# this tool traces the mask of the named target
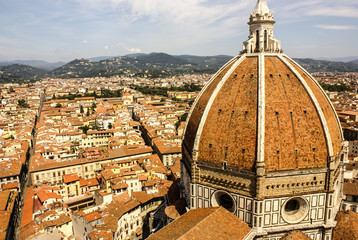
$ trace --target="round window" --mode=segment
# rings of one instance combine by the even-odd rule
[[[211,201],[211,205],[214,206],[221,206],[231,212],[235,212],[235,202],[231,195],[229,193],[222,191],[216,191],[212,196]]]
[[[299,202],[295,199],[292,199],[288,201],[285,205],[285,212],[288,214],[294,214],[299,210],[300,206]]]
[[[221,194],[219,198],[219,205],[229,210],[230,209],[233,207],[234,203],[232,198],[227,194]]]
[[[282,208],[282,216],[285,221],[289,223],[297,223],[303,220],[307,215],[309,210],[307,201],[303,198],[299,197],[295,197],[287,200],[284,204]]]

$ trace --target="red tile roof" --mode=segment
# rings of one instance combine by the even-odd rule
[[[63,175],[63,179],[64,183],[68,183],[72,182],[79,181],[79,177],[78,177],[77,173],[73,173],[71,174]]]
[[[47,200],[51,198],[57,199],[61,199],[64,198],[60,195],[56,193],[47,191],[41,191],[37,193],[37,195],[39,199],[42,203]]]
[[[18,188],[19,184],[18,182],[16,182],[12,183],[5,184],[2,186],[2,190],[14,189]]]
[[[297,230],[293,231],[291,231],[287,233],[282,237],[278,240],[313,240],[310,238],[302,232]]]
[[[82,178],[79,179],[80,183],[80,187],[87,186],[87,180]]]
[[[337,214],[336,218],[337,224],[333,231],[333,239],[336,240],[347,240],[358,239],[358,214],[351,211],[341,211]]]
[[[87,180],[87,184],[89,187],[94,186],[100,185],[99,184],[99,183],[97,179],[95,178],[91,179],[89,179]]]
[[[90,213],[89,213],[84,216],[85,218],[89,223],[98,219],[102,218],[102,216],[97,212],[92,212]]]
[[[156,240],[179,239],[183,240],[189,239],[204,239],[208,240],[227,239],[243,239],[252,230],[249,226],[239,218],[222,207],[217,207],[213,208],[200,208],[191,210],[153,235],[149,236],[148,240]]]
[[[0,211],[4,211],[8,210],[8,203],[11,193],[10,189],[5,191],[0,191]]]
[[[28,187],[26,192],[24,204],[22,217],[21,224],[21,228],[22,228],[28,224],[33,220],[33,201],[34,193],[33,186],[29,186],[31,187]]]
[[[353,195],[357,196],[358,194],[358,182],[344,182],[344,194]]]

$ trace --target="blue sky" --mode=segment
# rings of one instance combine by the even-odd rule
[[[248,18],[256,4],[256,0],[0,0],[0,61],[22,59],[20,60],[37,59],[51,62],[60,61],[68,61],[78,58],[86,58],[98,56],[116,56],[139,52],[164,52],[172,54],[216,55],[221,54],[236,55],[242,48],[242,42],[248,38]],[[358,0],[267,0],[268,6],[274,13],[276,22],[275,27],[275,37],[281,41],[284,52],[293,57],[337,57],[358,56]]]

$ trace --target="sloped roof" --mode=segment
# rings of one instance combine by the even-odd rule
[[[88,222],[91,222],[96,220],[102,218],[102,217],[99,213],[95,211],[96,212],[93,212],[89,213],[84,216]]]
[[[38,198],[39,198],[42,203],[47,200],[51,198],[57,199],[61,199],[64,198],[60,195],[54,192],[45,191],[41,191],[37,193]]]
[[[344,182],[344,194],[353,195],[358,195],[358,183],[356,182]]]
[[[351,211],[339,211],[336,217],[337,224],[333,231],[333,240],[347,240],[358,239],[358,214]]]
[[[182,240],[187,239],[204,239],[208,240],[229,239],[233,240],[236,239],[243,239],[252,230],[249,226],[239,218],[234,215],[222,207],[215,207],[213,208],[200,208],[191,210],[156,233],[151,235],[147,240],[157,240],[180,239]]]
[[[73,173],[71,174],[63,175],[63,179],[64,183],[68,183],[72,182],[79,181],[79,177],[78,177],[77,173]]]
[[[21,228],[22,228],[30,223],[33,219],[33,203],[34,191],[33,186],[29,186],[31,187],[28,187],[26,192],[24,204],[23,209],[23,211],[21,223]]]
[[[280,240],[311,240],[311,238],[310,238],[302,232],[297,230],[293,231],[291,231],[287,233],[282,237],[281,236]]]

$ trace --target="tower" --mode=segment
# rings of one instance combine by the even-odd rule
[[[243,51],[227,63],[214,75],[200,93],[190,111],[185,129],[182,148],[181,177],[182,193],[191,209],[216,206],[222,206],[242,219],[252,227],[257,239],[277,239],[290,230],[301,230],[313,239],[330,240],[332,228],[336,225],[334,220],[342,198],[343,163],[347,157],[347,149],[343,142],[342,130],[336,113],[333,106],[321,87],[308,72],[286,55],[282,53],[280,41],[276,40],[273,34],[273,14],[269,9],[265,0],[258,0],[256,7],[250,17],[249,39],[243,43]]]
[[[249,39],[243,43],[243,52],[249,53],[268,52],[281,52],[281,45],[280,41],[276,40],[273,34],[273,26],[275,22],[273,19],[273,13],[269,9],[267,5],[266,0],[262,0],[257,2],[256,8],[250,16],[249,27],[250,25],[249,32]]]

